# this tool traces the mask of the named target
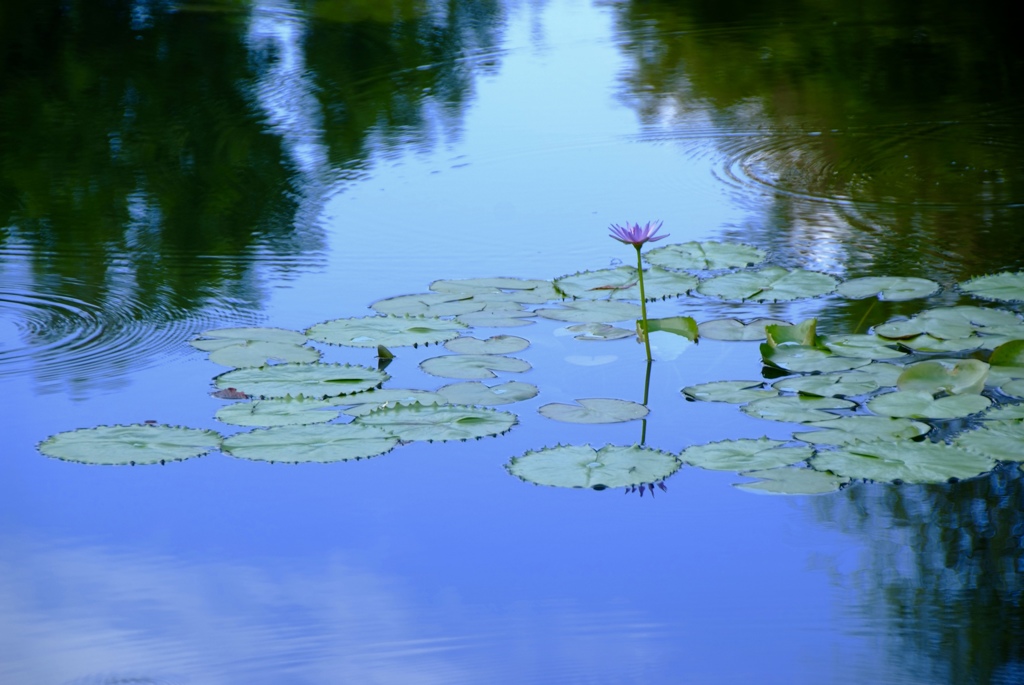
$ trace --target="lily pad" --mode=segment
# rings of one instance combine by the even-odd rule
[[[455,320],[468,327],[491,328],[498,328],[519,327],[534,324],[533,313],[521,310],[483,310],[457,316]]]
[[[208,330],[200,334],[200,338],[189,341],[192,346],[204,351],[212,351],[228,345],[235,345],[246,342],[264,342],[299,345],[303,345],[307,339],[306,335],[297,331],[278,328],[258,327],[236,327]]]
[[[990,365],[975,359],[958,359],[956,360],[930,360],[908,365],[897,380],[897,388],[902,391],[923,391],[933,395],[943,392],[955,395],[964,394],[979,394],[984,388]]]
[[[321,355],[319,351],[311,347],[289,343],[259,341],[246,342],[224,346],[210,352],[209,359],[215,363],[225,366],[240,368],[247,367],[261,366],[271,363],[286,363],[291,362],[298,363],[319,361]]]
[[[439,317],[452,316],[477,311],[484,308],[484,303],[475,301],[472,295],[456,293],[436,293],[430,293],[405,295],[383,299],[373,303],[369,306],[379,313],[385,315]]]
[[[443,293],[480,294],[502,292],[506,291],[516,294],[527,294],[528,301],[532,301],[533,296],[540,293],[546,298],[544,301],[559,299],[558,295],[550,281],[535,279],[524,279],[509,277],[491,277],[487,278],[450,279],[433,281],[429,287],[431,291]]]
[[[554,279],[556,289],[568,297],[592,300],[640,300],[638,272],[635,267],[621,266],[617,268],[583,272]],[[651,300],[684,295],[698,285],[698,279],[691,275],[657,268],[653,268],[644,272],[645,298]]]
[[[756,400],[742,407],[741,411],[756,418],[793,423],[800,423],[826,420],[836,417],[825,410],[851,409],[857,406],[854,402],[832,397],[813,397],[802,395],[796,396],[772,397]]]
[[[74,430],[56,434],[39,444],[37,449],[44,455],[66,461],[100,465],[145,465],[184,460],[202,455],[220,446],[221,436],[214,431],[155,424],[135,424],[131,425],[101,426],[93,428]]]
[[[427,405],[413,404],[388,406],[358,417],[353,421],[359,424],[377,427],[405,441],[446,441],[476,439],[505,433],[517,423],[516,414],[479,407],[446,404],[442,405]]]
[[[521,351],[529,347],[530,342],[524,338],[508,335],[499,335],[484,339],[463,336],[449,341],[444,344],[445,348],[454,353],[463,354],[509,354]]]
[[[730,341],[754,341],[766,339],[766,327],[772,325],[790,325],[786,322],[781,320],[768,318],[758,318],[746,322],[736,319],[719,319],[703,322],[698,325],[700,337],[711,340]]]
[[[834,354],[830,351],[808,346],[789,344],[772,347],[762,342],[761,347],[763,361],[768,364],[789,371],[797,373],[809,373],[816,372],[823,373],[845,371],[865,366],[871,363],[870,359],[842,357]]]
[[[315,325],[307,331],[308,336],[317,341],[331,344],[355,347],[372,348],[382,345],[388,347],[417,346],[421,344],[442,343],[457,337],[469,327],[465,324],[438,318],[387,316],[373,316],[332,320]]]
[[[691,242],[667,245],[648,251],[645,256],[646,261],[652,265],[674,270],[712,270],[752,266],[765,260],[766,252],[754,246],[737,243],[726,243],[711,241],[705,242]]]
[[[220,408],[214,416],[217,420],[234,425],[253,427],[267,427],[289,425],[301,425],[330,422],[341,414],[332,403],[323,400],[286,398],[284,399],[258,400],[233,403]]]
[[[505,467],[511,474],[525,481],[548,486],[602,490],[609,488],[628,487],[659,482],[670,476],[680,468],[681,463],[675,456],[659,450],[637,446],[628,447],[607,445],[598,450],[589,445],[575,446],[568,445],[530,451],[519,457],[513,458]]]
[[[977,418],[983,420],[1011,420],[1024,419],[1024,404],[1008,404],[992,407]],[[1024,444],[1020,447],[1024,450]]]
[[[727,471],[745,471],[769,469],[797,464],[810,458],[814,452],[808,447],[783,447],[784,441],[770,439],[763,437],[756,439],[735,439],[688,447],[679,455],[682,461],[705,469]]]
[[[450,403],[455,404],[489,406],[509,404],[533,398],[540,392],[536,385],[515,381],[510,381],[494,386],[488,386],[477,381],[471,381],[448,385],[438,389],[437,393]]]
[[[836,290],[842,296],[849,299],[862,299],[873,297],[890,301],[904,301],[928,296],[938,291],[941,286],[937,283],[925,278],[903,277],[863,277],[851,279],[839,284]]]
[[[879,383],[869,376],[862,374],[856,371],[812,375],[781,379],[772,385],[776,390],[820,397],[843,397],[865,395],[879,389]]]
[[[995,460],[961,448],[941,443],[902,441],[898,442],[874,442],[856,443],[842,450],[818,452],[810,463],[813,468],[852,478],[886,482],[899,481],[907,483],[940,483],[955,479],[971,478],[991,470],[995,465]]]
[[[703,294],[727,300],[766,302],[788,301],[821,296],[832,292],[836,287],[838,280],[826,274],[799,269],[789,270],[776,266],[768,266],[756,271],[744,271],[725,274],[703,281],[698,287],[698,291]]]
[[[766,334],[766,344],[770,347],[776,347],[786,344],[792,344],[809,347],[821,347],[819,337],[816,332],[817,319],[811,318],[794,325],[784,324],[767,325],[765,330]]]
[[[344,364],[299,364],[291,363],[268,366],[237,369],[222,374],[214,379],[218,388],[232,387],[253,397],[266,398],[301,397],[320,398],[357,393],[377,387],[390,378],[387,373],[366,367]]]
[[[894,418],[875,416],[856,415],[840,417],[822,421],[808,422],[805,426],[818,430],[794,433],[793,438],[813,444],[846,445],[856,442],[866,442],[880,440],[902,440],[911,439],[925,435],[931,429],[928,424],[903,418]]]
[[[350,416],[361,416],[380,408],[397,404],[411,404],[418,403],[423,405],[438,404],[444,404],[449,401],[438,393],[421,390],[388,388],[364,393],[329,399],[333,405],[350,405],[343,413]]]
[[[627,302],[580,300],[563,303],[560,308],[547,308],[536,310],[536,314],[545,318],[571,323],[608,323],[638,319],[641,315],[641,309],[639,305]]]
[[[675,316],[677,317],[649,318],[645,325],[642,319],[636,322],[637,333],[642,341],[644,329],[651,334],[662,332],[680,336],[692,342],[696,342],[698,338],[698,325],[693,318],[686,316]]]
[[[552,403],[539,407],[538,412],[548,418],[569,423],[598,424],[624,422],[644,418],[649,412],[648,408],[641,404],[625,400],[605,398],[585,398],[575,400],[579,405]]]
[[[423,361],[419,365],[422,370],[434,376],[457,379],[490,379],[497,378],[497,372],[518,373],[529,371],[532,367],[528,362],[520,359],[499,355],[481,354],[479,355],[448,355],[430,358]]]
[[[991,403],[988,398],[980,395],[951,395],[936,399],[928,391],[897,391],[876,396],[867,403],[867,408],[876,414],[889,417],[931,419],[948,419],[963,418],[986,409]]]
[[[828,336],[822,339],[822,344],[834,354],[845,357],[878,360],[894,359],[906,356],[907,352],[892,347],[893,342],[874,335],[860,334],[848,334],[844,335]]]
[[[765,388],[763,381],[716,381],[684,387],[681,392],[689,399],[696,401],[723,402],[737,404],[742,404],[763,398],[776,396],[778,392],[773,389]]]
[[[328,463],[373,457],[388,452],[397,445],[398,439],[384,431],[370,426],[349,423],[295,426],[284,426],[257,430],[233,435],[224,440],[222,451],[227,455],[251,460],[281,463]]]
[[[991,353],[988,363],[993,366],[1009,366],[1024,367],[1024,340],[1011,340],[996,347]]]
[[[565,329],[568,333],[573,333],[575,338],[581,340],[614,340],[632,337],[635,335],[635,331],[614,326],[602,323],[586,323],[569,326]]]
[[[961,291],[977,297],[992,300],[1010,302],[1017,302],[1024,301],[1024,272],[1004,272],[975,278],[959,283]]]
[[[953,444],[973,452],[978,453],[997,460],[1019,462],[1024,461],[1024,423],[1019,418],[1010,420],[994,420],[986,421],[980,428],[962,434],[955,439]]]
[[[783,467],[765,470],[744,472],[739,475],[759,479],[750,483],[737,483],[733,486],[742,490],[759,493],[794,495],[808,495],[823,494],[837,491],[842,486],[850,482],[849,478],[806,468]]]
[[[880,362],[876,362],[865,366],[860,367],[854,371],[849,372],[849,375],[859,378],[867,377],[874,381],[881,387],[886,387],[895,386],[899,376],[903,372],[903,367],[895,364]]]

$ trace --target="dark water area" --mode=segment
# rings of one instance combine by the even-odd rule
[[[102,467],[46,459],[36,444],[59,431],[148,421],[237,433],[215,418],[212,378],[225,371],[187,343],[209,328],[258,325],[300,330],[330,318],[364,316],[378,299],[424,291],[437,279],[507,276],[544,279],[630,262],[633,250],[605,237],[611,222],[663,220],[671,241],[726,240],[757,245],[777,264],[846,278],[883,275],[929,277],[943,288],[922,302],[857,301],[831,296],[765,306],[690,296],[651,304],[657,316],[818,318],[819,331],[850,332],[932,306],[979,303],[955,287],[967,278],[1024,267],[1024,49],[1004,3],[547,1],[271,0],[40,2],[0,5],[0,412],[0,682],[13,684],[186,683],[620,683],[997,684],[1024,683],[1024,484],[1016,462],[973,480],[937,486],[857,482],[825,496],[760,496],[734,488],[738,474],[684,467],[654,496],[530,486],[502,468],[512,457],[555,444],[646,443],[675,454],[691,445],[745,436],[790,439],[794,425],[754,419],[727,405],[685,402],[679,389],[698,382],[762,376],[757,344],[705,342],[655,361],[647,421],[595,426],[560,424],[537,415],[541,403],[644,395],[643,348],[630,340],[580,344],[552,321],[482,333],[526,336],[538,397],[512,406],[520,421],[507,435],[478,441],[410,444],[378,458],[336,464],[267,464],[213,454],[167,465]],[[401,350],[389,369],[395,386],[434,390],[445,382],[418,371],[435,347]],[[324,360],[377,366],[372,350],[329,347]]]

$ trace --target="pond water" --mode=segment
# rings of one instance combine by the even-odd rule
[[[234,434],[245,429],[215,421],[214,376],[226,371],[187,343],[210,328],[258,325],[301,330],[328,319],[363,316],[380,299],[425,291],[434,280],[491,277],[544,279],[634,262],[634,250],[606,237],[609,223],[663,220],[668,243],[713,240],[750,243],[767,251],[771,263],[850,277],[886,275],[928,277],[943,287],[924,301],[871,303],[828,296],[778,304],[734,303],[696,295],[651,303],[655,316],[818,318],[818,331],[836,335],[936,306],[980,303],[955,289],[966,278],[1024,267],[1024,53],[1000,4],[788,2],[366,1],[44,2],[0,8],[0,371],[4,434],[0,479],[0,677],[3,683],[622,683],[1024,683],[1024,488],[1016,463],[953,485],[854,483],[828,495],[767,497],[738,489],[739,474],[685,466],[648,494],[533,486],[503,468],[513,457],[558,444],[645,444],[677,455],[688,446],[735,438],[790,438],[797,425],[753,418],[724,403],[685,402],[682,387],[715,380],[762,378],[758,343],[704,341],[683,349],[659,347],[646,389],[644,351],[634,340],[577,341],[555,320],[472,332],[526,336],[531,371],[501,377],[536,384],[538,397],[509,406],[520,422],[504,435],[465,442],[413,442],[377,458],[333,464],[269,464],[212,454],[162,466],[90,466],[43,457],[36,444],[65,430],[151,421]],[[652,410],[646,421],[588,426],[555,422],[536,413],[546,403],[605,397],[642,401]],[[387,387],[433,390],[452,382],[420,372],[418,363],[444,352],[432,346],[396,347]],[[321,345],[326,361],[376,366],[375,350]]]

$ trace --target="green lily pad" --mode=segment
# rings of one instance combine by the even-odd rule
[[[908,320],[893,320],[874,328],[876,334],[887,338],[905,340],[915,339],[923,335],[947,341],[964,340],[973,340],[980,333],[988,335],[1012,335],[1018,331],[1024,332],[1021,319],[1014,313],[1004,310],[971,306],[956,306],[928,310]],[[959,349],[970,349],[981,345],[977,343]]]
[[[641,317],[641,309],[639,305],[626,302],[607,301],[580,300],[563,303],[560,308],[547,308],[536,310],[536,314],[545,318],[571,323],[610,323],[620,321],[635,320]]]
[[[221,436],[214,431],[153,424],[102,426],[59,433],[40,443],[37,448],[44,455],[62,460],[97,465],[145,465],[184,460],[202,455],[220,446]]]
[[[947,339],[937,338],[928,333],[899,341],[901,345],[916,352],[937,353],[948,353],[965,352],[982,348],[985,343],[985,339],[977,335],[973,335],[962,338],[951,338]]]
[[[628,447],[607,445],[598,450],[588,445],[576,446],[566,445],[528,452],[511,460],[505,467],[511,474],[525,481],[548,486],[602,490],[609,488],[628,487],[661,482],[680,469],[681,463],[675,456],[659,450],[637,446]]]
[[[756,418],[785,422],[798,423],[827,420],[836,417],[825,410],[851,409],[857,406],[854,402],[834,397],[812,397],[804,395],[772,397],[755,400],[741,407],[741,411]]]
[[[530,342],[524,338],[508,335],[499,335],[484,339],[463,336],[449,341],[444,344],[445,348],[454,353],[463,354],[496,354],[501,355],[519,352],[529,347]]]
[[[398,404],[411,404],[418,403],[424,405],[449,403],[447,399],[438,393],[421,390],[409,389],[394,389],[390,388],[336,398],[332,398],[327,401],[334,405],[350,405],[343,413],[350,416],[361,416],[381,408]]]
[[[643,340],[643,329],[652,334],[659,332],[669,333],[683,337],[692,342],[696,342],[698,338],[698,327],[696,322],[693,318],[686,316],[677,316],[662,318],[648,319],[645,325],[642,319],[637,321],[637,334]]]
[[[810,458],[814,452],[808,447],[782,447],[784,441],[770,439],[763,437],[756,439],[735,439],[688,447],[679,455],[682,461],[705,469],[727,471],[745,471],[769,469],[797,464]]]
[[[746,322],[733,318],[711,320],[698,324],[699,337],[711,340],[728,341],[757,341],[766,339],[766,327],[770,325],[791,325],[782,320],[767,318],[757,318]]]
[[[1020,418],[1001,420],[988,420],[980,428],[962,434],[955,439],[953,444],[972,452],[981,454],[996,460],[1019,462],[1024,461],[1024,422]]]
[[[554,281],[556,289],[568,297],[592,300],[640,300],[638,272],[635,267],[621,266],[616,268],[582,272],[558,278]],[[651,300],[684,295],[698,285],[698,279],[691,275],[657,268],[653,268],[644,272],[645,298]]]
[[[1009,420],[1024,419],[1024,404],[1006,404],[992,407],[977,418],[984,420]]]
[[[764,261],[766,254],[762,249],[746,244],[707,241],[705,242],[690,242],[668,245],[650,250],[645,256],[646,261],[652,265],[674,270],[713,270],[740,267],[749,267]]]
[[[456,293],[430,293],[405,295],[383,299],[373,303],[369,306],[382,315],[406,316],[443,317],[469,313],[483,309],[483,303],[475,301],[472,295]]]
[[[971,295],[985,299],[1008,302],[1015,302],[1024,301],[1024,272],[1005,272],[973,278],[960,283],[959,286],[961,291]]]
[[[989,399],[980,395],[952,395],[936,399],[928,391],[897,391],[876,396],[867,403],[867,408],[878,415],[901,418],[948,419],[963,418],[986,409],[991,403]]]
[[[810,463],[813,468],[853,478],[886,482],[899,481],[907,483],[940,483],[955,479],[971,478],[991,470],[995,465],[995,460],[960,448],[940,443],[902,441],[898,442],[874,442],[856,443],[842,450],[818,452]]]
[[[256,327],[237,327],[208,330],[200,334],[200,338],[189,341],[192,346],[204,351],[212,351],[228,345],[235,345],[246,342],[265,342],[298,345],[303,345],[307,339],[306,335],[297,331],[278,328]]]
[[[698,291],[703,294],[727,300],[766,302],[788,301],[821,296],[832,292],[838,283],[837,279],[826,274],[799,269],[789,270],[776,266],[768,266],[756,271],[744,271],[725,274],[703,281],[698,287]]]
[[[854,358],[864,358],[874,360],[894,359],[906,356],[907,352],[891,347],[893,342],[874,335],[860,334],[847,334],[843,335],[829,336],[822,339],[822,344],[833,353],[840,356]]]
[[[516,414],[479,407],[446,404],[442,405],[399,404],[378,409],[355,419],[355,423],[375,426],[405,441],[442,441],[465,440],[500,435],[511,429],[517,422]]]
[[[786,344],[793,344],[801,346],[820,348],[819,337],[816,333],[816,318],[811,318],[794,325],[784,324],[767,325],[765,329],[766,335],[766,344],[770,347],[776,347]]]
[[[498,355],[485,354],[471,355],[448,355],[430,358],[423,361],[419,365],[422,370],[431,375],[447,378],[473,380],[474,379],[490,379],[497,378],[497,372],[520,373],[528,371],[532,368],[529,363],[521,359]]]
[[[492,277],[487,278],[449,279],[437,280],[430,284],[429,289],[435,292],[465,294],[492,294],[506,291],[510,294],[525,295],[528,302],[532,302],[538,294],[546,298],[539,301],[549,301],[559,299],[558,295],[550,281],[535,279],[524,279],[508,277]]]
[[[941,286],[937,283],[925,278],[903,277],[863,277],[851,279],[839,284],[836,290],[842,296],[849,299],[862,299],[873,297],[890,301],[904,301],[928,296],[938,291]]]
[[[581,340],[614,340],[632,337],[635,335],[635,331],[614,326],[602,323],[586,323],[569,326],[565,329],[568,333],[573,333],[575,338]]]
[[[860,367],[854,371],[849,372],[849,375],[859,378],[866,376],[875,382],[881,387],[888,387],[895,386],[899,376],[903,372],[903,367],[894,364],[881,362],[877,362],[864,366]]]
[[[817,429],[812,431],[794,433],[793,438],[813,444],[846,445],[856,442],[866,442],[880,440],[890,441],[911,439],[925,435],[931,429],[928,424],[903,418],[856,415],[806,423],[807,427]]]
[[[806,468],[783,467],[773,469],[744,472],[739,475],[759,479],[750,483],[737,483],[733,486],[742,490],[759,493],[794,495],[809,495],[824,494],[837,491],[842,486],[850,482],[849,478]]]
[[[346,346],[372,348],[382,345],[387,347],[406,346],[417,346],[421,344],[442,343],[459,336],[468,326],[462,323],[437,318],[385,316],[364,317],[332,320],[318,324],[310,328],[307,333],[311,338],[320,342]]]
[[[224,346],[210,352],[209,359],[215,363],[225,366],[240,368],[247,367],[261,366],[271,363],[286,363],[291,362],[298,363],[319,361],[321,355],[319,351],[308,346],[289,343],[258,341],[246,342]]]
[[[879,383],[869,376],[861,374],[857,371],[844,372],[803,376],[782,379],[773,383],[773,388],[779,391],[792,392],[820,397],[841,397],[865,395],[879,389]]]
[[[569,423],[598,424],[624,422],[644,418],[649,412],[648,408],[641,404],[625,400],[604,398],[586,398],[575,400],[579,405],[551,403],[539,407],[538,412],[542,415],[551,419]]]
[[[274,427],[233,435],[224,440],[222,450],[226,455],[252,460],[279,463],[328,463],[373,457],[388,452],[397,445],[398,439],[384,431],[370,426],[348,423]]]
[[[766,343],[761,343],[762,358],[765,363],[785,370],[797,373],[809,373],[816,372],[823,373],[845,371],[865,366],[871,363],[870,359],[842,357],[833,354],[829,351],[807,346],[790,344],[781,345],[773,348]]]
[[[459,315],[454,320],[468,327],[487,328],[498,328],[519,327],[534,324],[532,312],[507,310],[485,310]]]
[[[540,392],[536,385],[515,381],[510,381],[494,386],[488,386],[477,381],[471,381],[448,385],[438,389],[437,393],[450,403],[455,404],[489,406],[509,404],[533,398]]]
[[[975,359],[958,359],[956,360],[930,360],[908,365],[897,380],[897,388],[902,391],[922,391],[933,395],[943,392],[955,395],[966,394],[979,394],[984,388],[990,365]]]
[[[1009,366],[1024,367],[1024,340],[1011,340],[996,347],[992,352],[988,361],[991,366]]]
[[[330,422],[341,414],[329,401],[310,399],[283,398],[285,399],[258,400],[233,403],[220,408],[215,415],[216,419],[228,424],[251,427],[267,427],[289,425],[301,425]]]
[[[214,380],[219,389],[234,388],[252,397],[267,398],[301,397],[320,398],[357,393],[377,387],[390,378],[387,373],[366,367],[351,365],[314,363],[310,364],[289,363],[269,366],[236,369],[217,376]]]
[[[689,399],[696,401],[723,402],[737,404],[741,404],[768,397],[772,397],[778,394],[776,390],[765,388],[762,381],[715,381],[696,385],[684,387],[681,392]]]

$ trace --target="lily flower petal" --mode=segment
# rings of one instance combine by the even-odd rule
[[[611,234],[608,236],[620,242],[638,247],[648,242],[654,242],[670,236],[670,234],[660,235],[656,235],[661,228],[663,222],[659,221],[657,222],[649,222],[643,226],[638,223],[631,224],[628,222],[623,226],[613,224],[610,228]]]

